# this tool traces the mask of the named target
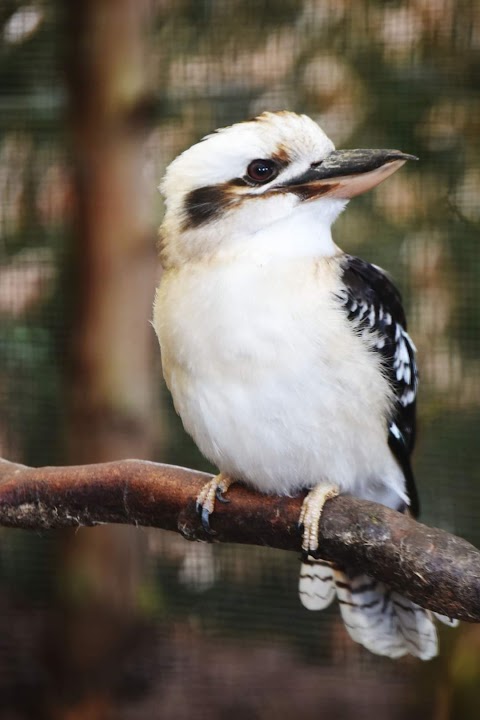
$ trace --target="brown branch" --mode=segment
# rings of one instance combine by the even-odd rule
[[[194,499],[209,475],[188,469],[136,460],[81,466],[32,468],[0,460],[0,525],[37,530],[112,522],[156,527],[179,532],[189,540],[206,539],[195,512]],[[406,516],[374,503],[342,495],[326,503],[320,524],[322,556],[329,560],[361,569],[423,606],[452,617],[480,623],[480,552],[469,543],[444,531],[427,527]],[[228,492],[230,503],[225,505],[218,503],[212,521],[215,541],[243,543],[300,551],[300,537],[297,524],[302,499],[260,495],[238,484]]]

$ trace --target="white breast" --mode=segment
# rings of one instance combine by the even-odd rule
[[[186,429],[202,451],[219,469],[267,493],[290,494],[323,481],[337,484],[341,490],[395,506],[405,496],[403,476],[387,445],[387,418],[392,396],[376,355],[358,338],[334,297],[339,271],[338,258],[317,259],[281,260],[266,264],[242,263],[205,263],[168,271],[157,294],[154,313],[154,325],[160,341],[165,378]]]

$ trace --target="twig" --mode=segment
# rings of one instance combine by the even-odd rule
[[[0,459],[0,525],[38,530],[112,522],[156,527],[179,532],[189,540],[206,539],[195,512],[195,497],[210,475],[177,467],[136,460],[81,466],[31,468]],[[427,527],[406,516],[377,504],[341,495],[327,502],[320,523],[322,557],[342,565],[361,569],[421,605],[449,616],[473,622],[480,622],[480,552],[466,541],[441,530]],[[243,543],[296,551],[300,551],[300,535],[296,525],[303,497],[291,498],[260,495],[238,484],[228,491],[229,504],[217,503],[212,522],[215,541]]]

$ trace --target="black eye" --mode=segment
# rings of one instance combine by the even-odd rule
[[[275,178],[278,174],[278,169],[277,165],[274,161],[267,159],[255,159],[248,165],[247,172],[248,177],[256,183],[265,183]]]

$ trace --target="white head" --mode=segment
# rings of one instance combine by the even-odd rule
[[[168,167],[161,186],[166,202],[166,213],[161,229],[162,261],[169,266],[223,254],[233,255],[260,252],[264,254],[330,254],[335,248],[331,240],[330,227],[350,198],[375,186],[412,157],[394,150],[356,150],[336,151],[332,142],[315,122],[306,116],[284,111],[275,113],[264,113],[256,118],[215,131],[177,157]]]

